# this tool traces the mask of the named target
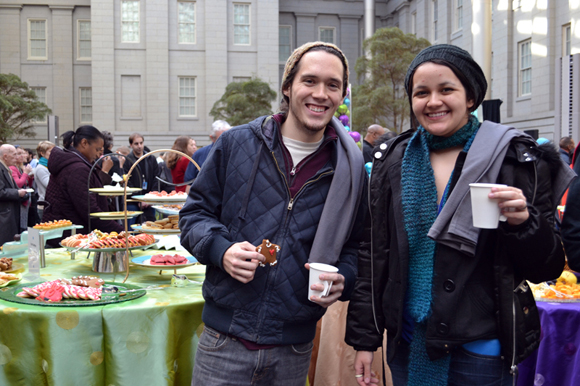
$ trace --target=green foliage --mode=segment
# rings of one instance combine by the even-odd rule
[[[404,81],[408,67],[416,55],[424,48],[431,44],[425,39],[419,38],[412,34],[405,34],[398,28],[379,28],[372,37],[364,41],[363,48],[365,52],[369,52],[370,56],[363,56],[358,59],[355,66],[355,70],[359,78],[366,77],[361,85],[353,87],[353,105],[356,110],[353,117],[353,125],[362,131],[372,124],[377,124],[400,133],[409,117],[410,111],[407,94],[404,89]]]
[[[46,115],[52,113],[46,104],[39,102],[35,93],[29,88],[27,83],[22,81],[19,77],[13,74],[0,74],[0,141],[5,144],[9,139],[16,140],[22,137],[35,137],[34,126],[32,122],[35,120],[42,120]]]
[[[270,88],[269,84],[257,78],[252,78],[251,80],[243,82],[233,82],[227,85],[225,93],[213,106],[210,113],[214,120],[221,119],[226,120],[230,125],[234,126],[247,123],[255,119],[260,116],[272,114],[271,105],[272,101],[276,98],[276,92]]]

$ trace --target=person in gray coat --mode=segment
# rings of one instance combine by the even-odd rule
[[[20,202],[28,197],[26,190],[18,188],[13,178],[9,167],[16,164],[16,150],[13,145],[5,144],[0,147],[0,245],[9,241],[13,241],[16,234],[19,234],[20,214]]]

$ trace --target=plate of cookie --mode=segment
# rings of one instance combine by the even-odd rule
[[[153,205],[152,207],[158,211],[159,212],[165,215],[177,215],[183,206],[183,204],[167,204],[165,205]]]
[[[92,217],[97,217],[103,220],[121,220],[125,218],[125,213],[122,211],[118,211],[116,212],[102,212],[90,213],[91,218]],[[132,218],[137,216],[143,213],[142,211],[127,211],[127,219]]]
[[[23,271],[25,267],[22,263],[14,263],[12,258],[6,257],[4,258],[0,258],[0,272],[5,273],[17,273]]]
[[[158,234],[177,234],[182,233],[178,227],[179,215],[171,215],[166,218],[160,220],[154,221],[148,221],[142,224],[138,225],[132,225],[132,228],[138,231],[143,233]]]
[[[0,288],[6,287],[7,286],[12,283],[18,282],[22,279],[22,275],[21,273],[17,274],[9,274],[2,272],[0,272]]]

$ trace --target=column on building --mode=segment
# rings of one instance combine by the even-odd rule
[[[115,2],[108,0],[91,0],[91,28],[92,88],[93,118],[93,125],[98,128],[112,130],[115,128],[115,102],[114,98],[115,82],[115,46],[114,27],[115,15],[114,10]]]
[[[279,9],[278,2],[266,1],[260,1],[258,5],[257,12],[257,75],[264,81],[268,83],[272,89],[278,91],[278,61],[279,61],[277,48],[279,43],[278,37],[279,27],[278,29]],[[278,103],[278,99],[274,101],[274,108],[276,108]],[[271,48],[276,47],[276,49]]]
[[[52,13],[52,44],[53,98],[52,109],[54,114],[59,116],[59,125],[61,132],[75,129],[74,124],[74,109],[75,105],[74,100],[73,75],[73,29],[72,13],[75,6],[58,6],[50,5],[49,7]]]
[[[146,29],[146,50],[145,54],[146,60],[146,75],[145,79],[146,101],[146,109],[145,113],[147,125],[147,131],[153,133],[157,134],[169,131],[169,89],[168,85],[169,75],[169,55],[168,2],[166,1],[155,1],[146,3],[145,11]]]
[[[21,45],[20,34],[20,14],[22,7],[21,5],[4,5],[0,4],[0,26],[2,26],[2,33],[0,33],[0,73],[6,74],[11,73],[20,76],[20,70],[21,54],[20,49]]]
[[[491,14],[492,8],[491,0],[472,0],[472,16],[473,24],[471,28],[473,39],[473,50],[472,54],[474,59],[481,67],[485,75],[488,84],[490,84],[491,80],[492,38],[492,25]],[[488,89],[484,99],[490,99],[491,93],[490,87]]]
[[[359,26],[360,16],[356,15],[339,15],[340,21],[340,36],[338,41],[338,45],[348,59],[351,75],[354,79],[354,67],[359,54],[360,36]]]
[[[316,14],[310,13],[294,13],[296,18],[296,43],[298,48],[303,44],[312,41],[312,36],[318,36],[318,33],[315,28],[315,20]]]
[[[206,23],[205,38],[205,66],[206,70],[205,83],[205,113],[208,115],[210,122],[213,118],[209,116],[209,112],[213,106],[214,102],[220,99],[224,92],[228,83],[228,33],[230,33],[232,27],[224,24],[225,15],[228,15],[228,2],[222,1],[205,1],[205,17]],[[206,129],[208,132],[212,129],[210,124]]]

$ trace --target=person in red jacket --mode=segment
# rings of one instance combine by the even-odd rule
[[[171,171],[172,178],[174,184],[180,184],[184,182],[184,175],[190,161],[186,158],[176,153],[167,153],[166,158],[166,165]],[[175,141],[172,150],[176,150],[186,154],[190,157],[197,151],[196,141],[188,136],[180,136]],[[178,192],[185,192],[187,186],[176,186],[175,189]]]

